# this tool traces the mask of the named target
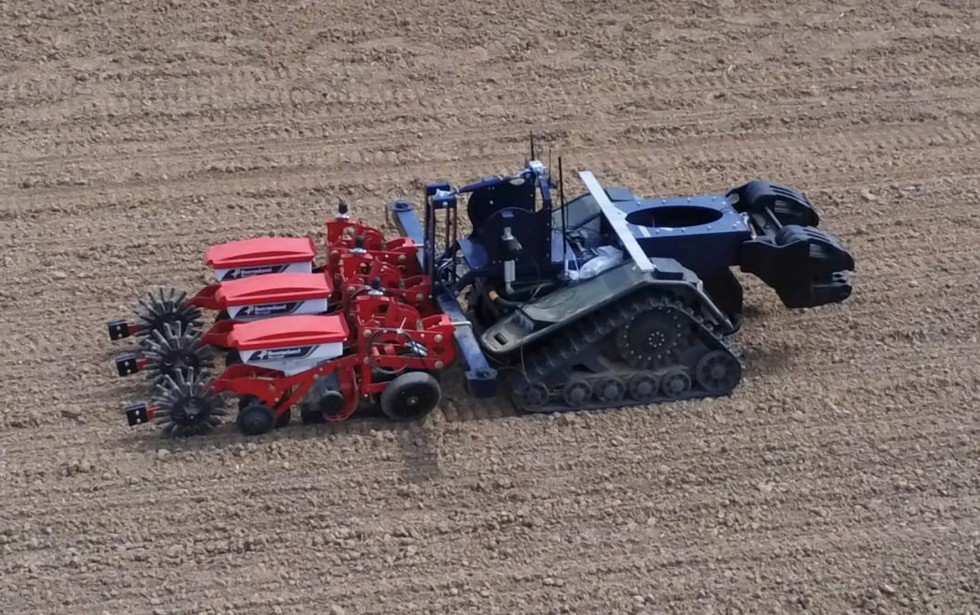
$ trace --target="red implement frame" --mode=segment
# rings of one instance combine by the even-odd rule
[[[237,363],[226,368],[209,386],[215,393],[232,392],[240,396],[252,396],[268,406],[278,417],[299,402],[315,383],[318,378],[337,374],[345,403],[341,413],[325,417],[328,421],[338,422],[348,419],[357,408],[360,400],[382,392],[390,379],[376,380],[377,370],[390,376],[406,371],[440,371],[448,367],[456,357],[453,336],[455,328],[448,316],[440,314],[424,317],[414,308],[392,297],[380,296],[358,296],[352,301],[348,316],[351,325],[351,334],[343,356],[312,369],[288,377],[276,370]],[[148,408],[148,417],[153,419],[155,408]],[[234,326],[222,322],[215,326]],[[424,357],[417,351],[424,347]]]
[[[369,288],[374,280],[378,280],[386,295],[399,299],[403,303],[413,306],[424,316],[434,315],[438,312],[431,298],[432,284],[428,277],[423,275],[406,276],[401,270],[370,253],[362,253],[348,252],[340,256],[334,280],[336,301],[346,308],[354,297],[361,295],[362,289]]]
[[[326,223],[327,234],[326,239],[327,257],[326,266],[328,270],[335,271],[342,255],[352,252],[355,248],[356,237],[364,238],[363,248],[376,259],[395,267],[405,276],[416,276],[422,273],[417,254],[419,248],[411,238],[401,236],[387,241],[382,232],[359,221],[351,220],[332,220]]]

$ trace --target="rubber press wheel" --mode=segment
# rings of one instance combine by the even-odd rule
[[[237,419],[237,424],[242,433],[249,436],[260,435],[271,430],[276,426],[277,418],[273,410],[261,402],[256,400],[247,405],[239,411]]]
[[[435,377],[425,372],[409,372],[398,376],[387,385],[380,395],[380,409],[391,421],[402,422],[419,420],[432,411],[441,400],[441,388]]]

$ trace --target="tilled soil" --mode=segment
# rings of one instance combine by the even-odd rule
[[[0,361],[0,613],[21,613],[980,613],[980,447],[977,443],[980,196],[980,8],[969,0],[869,2],[497,2],[63,2],[24,0],[0,4],[0,242],[0,334],[5,343]],[[126,347],[107,341],[104,322],[132,311],[136,295],[160,283],[195,291],[207,278],[201,255],[210,243],[267,233],[316,234],[342,195],[358,216],[380,225],[384,203],[402,196],[417,201],[426,180],[467,181],[520,166],[533,128],[540,146],[562,155],[568,179],[580,168],[649,196],[721,191],[757,176],[803,189],[818,206],[824,226],[857,256],[854,295],[841,305],[790,313],[758,281],[742,276],[751,312],[738,340],[749,364],[744,383],[730,399],[556,417],[516,416],[506,405],[469,402],[454,384],[441,410],[421,427],[396,429],[378,420],[357,420],[337,428],[293,425],[261,438],[245,439],[228,426],[212,437],[166,443],[151,426],[129,429],[119,409],[145,392],[143,381],[115,377],[111,359]]]

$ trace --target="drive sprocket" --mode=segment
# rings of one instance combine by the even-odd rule
[[[173,288],[166,289],[160,288],[156,293],[148,292],[146,296],[137,300],[141,308],[136,312],[138,329],[136,335],[140,344],[144,346],[153,339],[153,332],[163,332],[165,325],[179,324],[182,329],[202,329],[202,313],[200,309],[187,301],[187,293]]]
[[[154,422],[162,427],[161,436],[166,437],[184,437],[209,433],[221,422],[226,413],[221,397],[213,393],[206,376],[190,370],[177,372],[173,377],[165,376],[161,383],[157,385],[153,402],[156,411]]]
[[[202,341],[200,331],[192,328],[184,329],[180,323],[163,324],[163,332],[154,331],[150,339],[146,342],[144,356],[146,363],[144,368],[154,385],[159,384],[167,377],[174,377],[178,374],[190,370],[202,375],[211,371],[214,366],[214,350]]]
[[[645,370],[654,370],[674,364],[677,360],[676,352],[686,345],[689,322],[685,316],[667,305],[661,304],[639,314],[624,327],[620,328],[615,340],[617,350],[621,358],[633,368]]]

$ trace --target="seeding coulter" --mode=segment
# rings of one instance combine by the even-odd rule
[[[371,401],[394,420],[422,418],[440,398],[437,375],[459,354],[469,394],[482,399],[497,396],[502,380],[515,407],[528,412],[601,409],[730,395],[742,380],[743,362],[733,337],[743,324],[743,295],[734,267],[765,282],[789,310],[842,302],[850,296],[854,259],[836,238],[820,228],[817,210],[801,192],[757,179],[723,193],[651,199],[637,196],[625,187],[603,187],[590,171],[578,172],[585,191],[566,202],[560,158],[556,182],[545,164],[531,158],[516,174],[486,178],[459,188],[444,182],[426,185],[422,220],[411,203],[400,199],[386,208],[402,236],[388,239],[378,230],[351,219],[343,203],[335,220],[328,222],[324,265],[316,265],[316,244],[308,238],[263,238],[236,241],[210,247],[205,258],[217,281],[192,296],[166,291],[145,300],[136,321],[113,321],[108,328],[113,339],[136,335],[142,351],[122,356],[117,363],[121,375],[147,371],[157,391],[154,402],[129,409],[131,424],[158,417],[170,433],[191,433],[219,422],[222,410],[216,400],[225,392],[239,395],[238,425],[245,434],[261,433],[287,420],[290,406],[299,405],[304,421],[347,419],[361,401]],[[473,231],[461,235],[458,214],[462,202]],[[216,352],[224,354],[224,370],[212,379]],[[204,331],[202,311],[216,312],[215,322]]]

